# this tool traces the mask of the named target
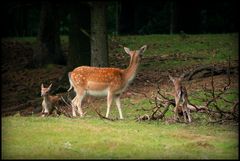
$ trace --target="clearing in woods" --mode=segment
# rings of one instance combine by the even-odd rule
[[[138,74],[133,82],[124,93],[121,98],[124,120],[109,121],[100,118],[92,108],[96,107],[100,109],[101,114],[106,115],[106,98],[86,97],[83,103],[84,111],[87,111],[86,117],[72,119],[65,116],[42,118],[32,112],[41,104],[40,89],[41,83],[49,84],[53,82],[52,89],[57,88],[54,84],[61,78],[65,71],[65,66],[49,64],[42,68],[30,68],[28,63],[32,58],[35,39],[31,38],[2,39],[2,100],[2,159],[42,159],[46,158],[71,159],[109,158],[116,159],[200,159],[238,159],[238,123],[233,122],[213,123],[208,124],[208,116],[200,113],[192,112],[193,123],[189,124],[175,123],[169,121],[172,117],[172,108],[167,112],[165,120],[154,121],[136,122],[136,116],[152,112],[142,109],[151,109],[155,105],[149,103],[149,99],[157,92],[157,85],[160,84],[161,89],[167,92],[173,92],[173,86],[169,80],[168,73],[178,77],[183,72],[188,72],[198,67],[214,64],[219,67],[227,67],[229,55],[231,66],[238,67],[238,34],[211,34],[207,35],[188,35],[184,38],[178,35],[121,36],[109,38],[110,66],[124,68],[128,65],[129,57],[119,45],[123,45],[132,49],[137,49],[145,44],[149,46],[144,54]],[[203,96],[202,86],[211,87],[211,76],[198,78],[184,82],[189,93],[191,102],[198,104],[204,103],[192,96],[198,95]],[[229,99],[238,101],[238,72],[230,75],[231,85],[229,89],[232,93]],[[227,74],[213,76],[216,90],[224,87],[228,80]],[[110,112],[110,117],[114,118],[119,117],[114,102]],[[66,37],[62,37],[62,45],[66,55],[68,52],[68,43]],[[25,105],[28,100],[37,100],[38,104],[34,106],[30,104]],[[227,109],[232,107],[222,104]],[[68,89],[68,83],[65,88]]]

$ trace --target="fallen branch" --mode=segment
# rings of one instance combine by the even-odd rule
[[[96,113],[97,113],[100,118],[105,119],[112,121],[118,120],[116,119],[108,118],[104,116],[99,112],[98,111],[95,107],[94,109]]]
[[[215,67],[211,66],[206,66],[202,67],[199,67],[192,71],[188,73],[185,73],[185,77],[187,81],[188,81],[192,80],[194,76],[200,73],[200,76],[197,77],[200,78],[210,76],[212,75],[212,71],[213,73],[213,75],[228,74],[229,72],[229,74],[238,73],[238,67],[236,66],[228,68],[229,67],[219,67],[213,66]]]

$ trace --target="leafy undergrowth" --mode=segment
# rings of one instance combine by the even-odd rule
[[[220,126],[210,125],[182,124],[166,124],[158,121],[152,122],[136,122],[128,119],[115,121],[102,120],[98,118],[89,117],[72,119],[65,117],[51,117],[47,118],[35,117],[23,117],[15,116],[2,118],[3,125],[2,128],[2,159],[92,159],[238,159],[238,127],[229,125],[218,125]]]

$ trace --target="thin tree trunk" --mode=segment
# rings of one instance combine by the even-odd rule
[[[176,5],[176,2],[173,0],[170,2],[170,34],[173,34],[175,31],[175,17],[176,19],[175,15]]]
[[[115,17],[116,15],[115,20],[115,35],[118,35],[119,29],[119,8],[120,6],[118,1],[114,2],[116,3],[116,11],[115,11],[116,13]]]

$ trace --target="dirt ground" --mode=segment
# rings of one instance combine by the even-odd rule
[[[65,72],[65,66],[57,65],[50,65],[46,67],[42,68],[30,68],[28,63],[32,60],[33,52],[32,45],[29,43],[22,43],[10,41],[2,41],[2,66],[1,64],[2,81],[1,102],[2,116],[12,115],[19,111],[22,115],[29,114],[38,108],[41,108],[41,102],[42,98],[40,96],[41,83],[48,85],[53,82],[52,88],[56,88],[54,83],[60,80],[63,76]],[[161,69],[151,70],[145,69],[139,71],[134,81],[133,82],[122,95],[122,98],[129,97],[133,99],[140,99],[144,97],[149,97],[157,91],[157,85],[160,85],[161,89],[173,90],[173,86],[168,77],[169,72],[174,73],[181,73],[185,69],[180,69],[173,71],[162,71]],[[196,90],[201,88],[205,85],[210,86],[211,77],[207,77],[205,78],[195,79],[188,82],[184,82],[190,94]],[[227,75],[219,75],[214,77],[214,81],[216,89],[221,88],[226,84],[228,79]],[[231,75],[231,88],[239,89],[238,84],[239,80],[238,75]],[[117,55],[111,55],[113,60],[115,56],[119,59]],[[118,66],[118,64],[111,63],[112,66]],[[29,103],[32,101],[38,102],[34,104]],[[126,66],[128,62],[124,62],[125,64],[121,66]],[[95,98],[88,98],[92,100],[95,100]],[[152,58],[148,58],[147,62],[148,61]],[[63,50],[67,52],[67,49]],[[70,87],[68,86],[66,89]]]

